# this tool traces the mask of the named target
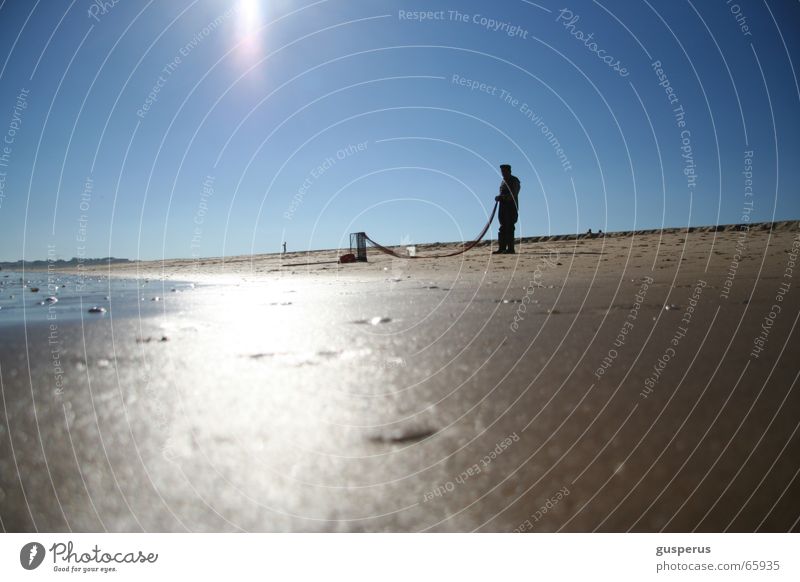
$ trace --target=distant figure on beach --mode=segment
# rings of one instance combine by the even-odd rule
[[[590,227],[587,232],[587,235],[591,238],[593,234],[592,230]]]
[[[511,166],[503,163],[500,167],[503,179],[500,186],[499,193],[494,199],[499,202],[499,210],[498,214],[499,222],[498,242],[499,248],[492,254],[515,254],[515,225],[518,219],[518,195],[521,187],[519,179],[511,174]]]
[[[285,255],[286,251],[286,243],[285,240],[282,244],[283,251],[282,251]]]

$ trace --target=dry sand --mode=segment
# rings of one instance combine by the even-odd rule
[[[515,256],[492,256],[488,243],[451,259],[399,260],[370,251],[368,263],[281,266],[285,264],[334,260],[341,251],[156,262],[93,268],[97,274],[199,282],[193,292],[165,295],[164,312],[154,317],[113,319],[63,327],[67,390],[54,396],[45,350],[46,328],[4,335],[0,343],[4,403],[0,514],[7,530],[249,531],[785,531],[797,528],[800,515],[800,460],[797,320],[800,313],[800,274],[795,267],[800,238],[797,221],[765,225],[613,234],[602,238],[550,237],[523,240]],[[421,245],[418,255],[456,247],[452,245]]]

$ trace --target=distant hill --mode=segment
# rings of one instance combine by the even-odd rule
[[[90,265],[109,264],[128,263],[133,262],[129,259],[109,257],[103,258],[94,258],[80,259],[76,257],[69,260],[58,259],[54,261],[44,260],[35,260],[31,261],[25,260],[20,260],[12,262],[0,262],[0,269],[19,271],[23,269],[45,269],[51,266],[56,269],[67,268],[74,268],[81,264],[86,266]]]

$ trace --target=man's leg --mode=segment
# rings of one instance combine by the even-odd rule
[[[505,247],[506,252],[510,254],[515,254],[515,222],[511,222],[507,229],[507,237]]]
[[[507,237],[506,233],[507,227],[505,224],[501,223],[498,232],[498,250],[494,253],[502,253],[506,252],[506,237]]]

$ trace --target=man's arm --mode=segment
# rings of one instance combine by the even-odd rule
[[[510,180],[509,182],[504,181],[501,185],[500,194],[495,197],[495,201],[512,202],[516,203],[516,196],[519,191],[519,181]]]

